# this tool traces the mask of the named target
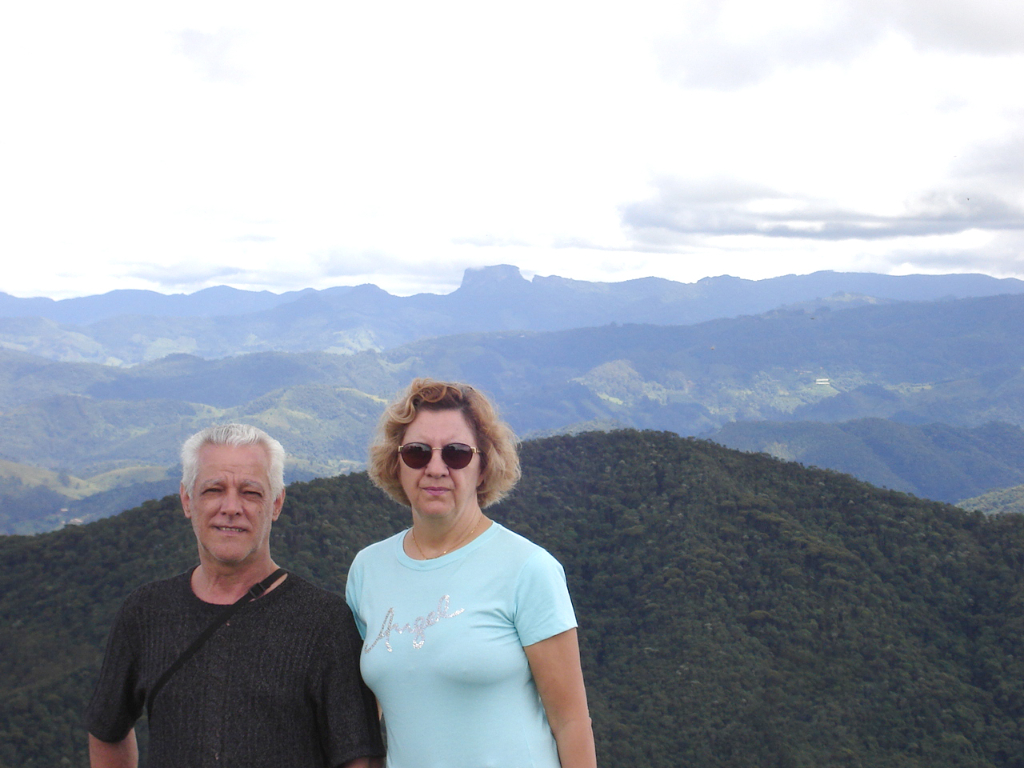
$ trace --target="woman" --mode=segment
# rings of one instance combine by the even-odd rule
[[[391,768],[482,766],[595,767],[594,742],[580,662],[575,619],[562,568],[548,552],[486,517],[481,510],[505,496],[521,476],[515,436],[483,395],[468,385],[417,379],[383,414],[369,459],[369,476],[382,490],[411,510],[412,527],[359,552],[349,573],[346,595],[364,639],[360,670],[382,709],[387,737],[387,765]]]

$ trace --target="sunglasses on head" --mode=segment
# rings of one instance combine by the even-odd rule
[[[462,443],[452,443],[439,448],[433,448],[426,443],[418,442],[412,442],[400,446],[398,451],[405,464],[412,469],[422,469],[429,464],[434,451],[440,451],[442,460],[447,467],[455,470],[464,468],[469,465],[475,453],[481,453],[479,449]]]

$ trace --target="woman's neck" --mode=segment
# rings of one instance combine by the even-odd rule
[[[437,521],[428,520],[414,516],[413,525],[406,538],[405,545],[406,553],[415,559],[428,560],[443,556],[464,546],[476,538],[491,525],[491,520],[476,509],[472,515],[467,515],[465,520],[460,520],[452,525],[443,527],[435,525]]]

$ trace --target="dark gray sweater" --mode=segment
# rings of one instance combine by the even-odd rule
[[[278,588],[240,608],[167,683],[151,705],[149,768],[201,768],[208,766],[332,768],[359,756],[383,754],[375,702],[359,677],[360,638],[345,600],[292,575]],[[141,715],[149,688],[224,607],[199,601],[190,588],[190,572],[138,588],[124,602],[112,628],[98,685],[87,710],[86,724],[90,734],[111,743],[123,739]]]

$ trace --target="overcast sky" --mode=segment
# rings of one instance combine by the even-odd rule
[[[20,296],[68,297],[131,287],[186,294],[216,284],[275,291],[372,282],[393,293],[446,292],[458,287],[465,268],[512,263],[524,272],[607,282],[654,275],[687,282],[722,273],[754,279],[824,269],[902,274],[964,272],[1024,277],[1024,4],[1018,0],[906,0],[683,2],[288,2],[39,2],[6,3],[0,14],[0,215],[1,291]]]

